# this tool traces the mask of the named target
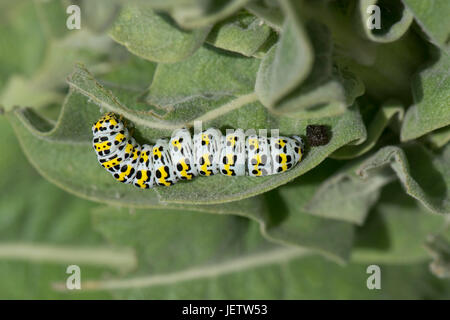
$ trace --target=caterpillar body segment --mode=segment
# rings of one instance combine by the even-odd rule
[[[169,150],[169,145],[167,140],[163,139],[158,139],[153,147],[152,151],[153,159],[153,163],[155,178],[155,183],[160,186],[171,186],[177,182],[177,177],[174,168]]]
[[[219,165],[220,171],[223,175],[234,176],[244,176],[246,172],[246,153],[245,142],[246,138],[243,129],[237,129],[232,133],[228,134],[222,138],[222,146],[221,155],[219,161]]]
[[[222,143],[222,134],[218,129],[210,128],[202,132],[195,134],[193,138],[194,156],[194,163],[196,167],[199,174],[205,176],[210,176],[218,173],[219,169],[219,164],[220,154]]]
[[[137,187],[144,189],[148,189],[153,187],[155,182],[154,181],[154,169],[152,157],[152,146],[147,144],[143,144],[141,148],[139,161],[136,167],[136,173],[133,180],[133,184]]]
[[[274,173],[273,168],[271,152],[269,139],[266,137],[262,137],[255,135],[251,135],[246,139],[247,161],[247,171],[248,175],[253,176],[265,176],[270,175]]]
[[[179,180],[190,180],[194,177],[198,175],[198,171],[194,159],[194,151],[193,144],[190,132],[186,129],[179,129],[175,130],[169,142],[169,148],[176,174]]]

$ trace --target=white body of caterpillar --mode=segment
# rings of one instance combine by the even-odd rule
[[[93,136],[93,146],[100,164],[114,176],[118,181],[146,189],[155,185],[170,186],[180,180],[189,180],[198,175],[209,176],[219,173],[229,176],[264,176],[276,174],[289,170],[301,161],[304,150],[304,144],[301,138],[297,136],[289,137],[264,137],[256,135],[251,135],[247,137],[242,129],[237,129],[232,133],[223,136],[219,130],[211,128],[191,136],[190,132],[186,129],[179,129],[174,131],[170,140],[162,139],[157,140],[154,146],[146,145],[139,145],[129,133],[122,121],[114,113],[107,113],[92,126]]]

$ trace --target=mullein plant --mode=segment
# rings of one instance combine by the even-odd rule
[[[1,242],[44,244],[105,251],[95,259],[80,254],[80,265],[87,268],[82,283],[86,297],[127,298],[281,299],[450,298],[450,231],[447,224],[450,211],[450,19],[449,0],[270,0],[36,1],[0,2],[0,91],[3,169],[2,200],[12,205],[0,207],[0,222]],[[154,144],[157,139],[169,137],[175,129],[201,121],[203,128],[234,129],[278,129],[283,136],[299,135],[307,142],[302,161],[286,173],[263,177],[202,177],[174,185],[141,190],[117,183],[98,164],[92,146],[92,124],[106,112],[120,114],[138,142]],[[26,268],[41,268],[45,275],[36,297],[69,296],[62,286],[66,274],[57,274],[55,265],[66,261],[55,253],[48,265],[27,264]],[[366,284],[371,264],[381,267],[382,290],[369,290]],[[38,178],[25,161],[17,161],[24,156],[47,182]],[[74,3],[80,9],[78,17],[66,8]],[[13,201],[30,203],[27,213]],[[78,27],[71,28],[67,19],[80,19]],[[36,209],[44,200],[48,213]],[[6,289],[0,288],[0,296],[8,296]],[[34,236],[28,236],[26,230],[35,230]]]

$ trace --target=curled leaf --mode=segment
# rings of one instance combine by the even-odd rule
[[[198,28],[214,24],[228,17],[243,7],[250,0],[225,0],[221,1],[209,0],[203,1],[183,1],[186,3],[180,3],[174,6],[170,10],[171,14],[180,26],[190,29],[194,28]]]
[[[129,186],[118,184],[98,165],[90,143],[91,136],[90,126],[101,114],[99,107],[121,114],[134,123],[144,141],[154,141],[159,138],[169,136],[172,130],[184,124],[163,120],[156,121],[152,116],[137,112],[123,105],[113,93],[100,85],[86,70],[78,68],[69,80],[71,87],[89,97],[89,101],[73,91],[68,97],[56,126],[52,129],[52,124],[29,110],[17,109],[8,116],[15,127],[24,149],[31,161],[46,176],[54,182],[76,193],[94,199],[137,206],[152,202],[152,193],[156,198],[155,189],[163,201],[183,203],[218,203],[247,198],[275,188],[312,169],[338,148],[350,142],[364,137],[366,132],[357,109],[352,109],[340,116],[321,119],[321,123],[330,127],[332,131],[332,138],[327,145],[315,148],[306,154],[301,163],[287,173],[261,178],[216,176],[199,178],[187,183],[179,183],[169,188],[156,188],[147,193]],[[212,112],[203,116],[204,126],[229,127],[248,129],[265,129],[278,128],[281,134],[291,135],[296,134],[304,134],[309,121],[293,119],[288,117],[271,118],[263,106],[250,101],[237,104],[218,113]]]
[[[155,13],[150,6],[141,2],[138,4],[130,4],[122,8],[121,12],[111,28],[110,34],[113,39],[126,47],[133,53],[151,61],[168,63],[182,60],[193,54],[203,43],[210,29],[209,27],[191,31],[187,31],[179,28],[169,16],[159,13]]]
[[[358,168],[357,172],[361,177],[366,178],[377,173],[377,169],[381,169],[388,164],[396,174],[408,194],[422,203],[425,207],[433,212],[445,214],[450,212],[450,206],[448,189],[450,185],[450,177],[448,164],[450,161],[450,146],[446,146],[439,155],[434,155],[418,143],[413,143],[400,146],[389,146],[382,148],[369,158]]]
[[[423,30],[429,37],[431,41],[439,46],[443,47],[447,41],[450,33],[450,22],[448,18],[450,14],[450,3],[445,0],[437,0],[430,2],[426,2],[419,0],[402,0],[403,2],[413,14],[415,19]]]
[[[357,145],[347,145],[333,153],[332,157],[336,159],[345,159],[354,158],[364,154],[373,148],[377,142],[383,131],[387,126],[392,119],[397,115],[399,119],[403,119],[403,113],[404,113],[402,105],[393,101],[383,104],[369,124],[367,130],[367,137],[365,141]]]
[[[244,57],[240,55],[211,47],[202,47],[191,58],[184,61],[172,64],[163,64],[158,65],[153,81],[148,91],[147,102],[162,107],[174,106],[183,102],[199,97],[208,98],[212,100],[225,96],[236,96],[251,93],[253,90],[255,79],[255,74],[260,62],[258,59]]]
[[[406,195],[402,192],[401,187],[397,182],[389,185],[384,189],[378,202],[372,209],[366,222],[362,227],[358,229],[355,235],[355,246],[352,255],[352,261],[377,264],[382,263],[397,265],[407,265],[413,263],[427,262],[429,258],[424,246],[424,244],[429,234],[441,228],[444,221],[444,217],[431,214],[424,210],[423,206]]]
[[[289,93],[303,81],[308,75],[311,69],[314,58],[312,48],[307,35],[303,28],[302,24],[298,17],[287,17],[284,23],[282,32],[278,42],[267,53],[264,57],[259,68],[256,80],[255,90],[261,102],[266,106],[270,108],[274,106],[277,102]]]
[[[433,259],[430,265],[430,269],[437,277],[442,278],[450,278],[450,243],[447,235],[445,231],[440,234],[434,235],[429,235],[426,241],[425,247]]]
[[[394,179],[393,175],[385,172],[374,175],[367,179],[363,180],[356,174],[355,170],[361,161],[351,164],[335,173],[323,182],[304,208],[305,211],[314,215],[324,217],[345,221],[360,225],[364,223],[369,212],[373,205],[377,203],[382,187]]]
[[[448,70],[450,70],[450,51],[442,50],[438,59],[432,66],[422,71],[415,79],[413,83],[414,103],[406,112],[402,127],[400,136],[402,141],[406,141],[414,139],[439,128],[450,125],[450,78]]]
[[[410,10],[401,3],[401,1],[389,1],[367,0],[359,0],[358,7],[358,15],[361,27],[366,37],[370,40],[383,43],[392,42],[397,40],[404,35],[411,25],[414,17]],[[379,28],[375,25],[372,26],[377,20],[380,24]],[[379,8],[371,10],[374,5]],[[368,25],[376,28],[369,29]]]
[[[216,47],[230,51],[237,52],[249,57],[255,55],[272,34],[271,28],[268,26],[261,20],[252,15],[242,13],[234,16],[215,25],[209,34],[206,42],[213,44]]]

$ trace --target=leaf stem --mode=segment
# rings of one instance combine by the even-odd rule
[[[217,277],[223,275],[235,272],[239,272],[253,268],[266,266],[266,265],[284,262],[308,254],[308,250],[297,248],[282,248],[280,249],[275,249],[265,253],[256,254],[231,260],[227,262],[223,262],[215,264],[193,268],[181,271],[164,274],[157,274],[153,275],[126,279],[110,280],[93,280],[82,283],[81,287],[85,290],[127,289],[132,288],[150,287],[154,286],[175,284],[181,282],[200,279]],[[54,289],[63,289],[60,283],[54,283]]]
[[[257,96],[253,91],[252,93],[245,95],[240,96],[237,98],[217,108],[205,113],[199,117],[189,122],[189,125],[193,125],[194,121],[207,121],[212,120],[241,107],[247,104],[254,102],[258,100]]]
[[[104,247],[88,247],[84,248],[69,246],[59,246],[42,244],[24,243],[0,243],[0,259],[9,260],[17,260],[39,262],[45,262],[65,264],[82,264],[106,266],[122,270],[130,270],[134,268],[137,263],[134,251],[130,249],[115,249]]]

